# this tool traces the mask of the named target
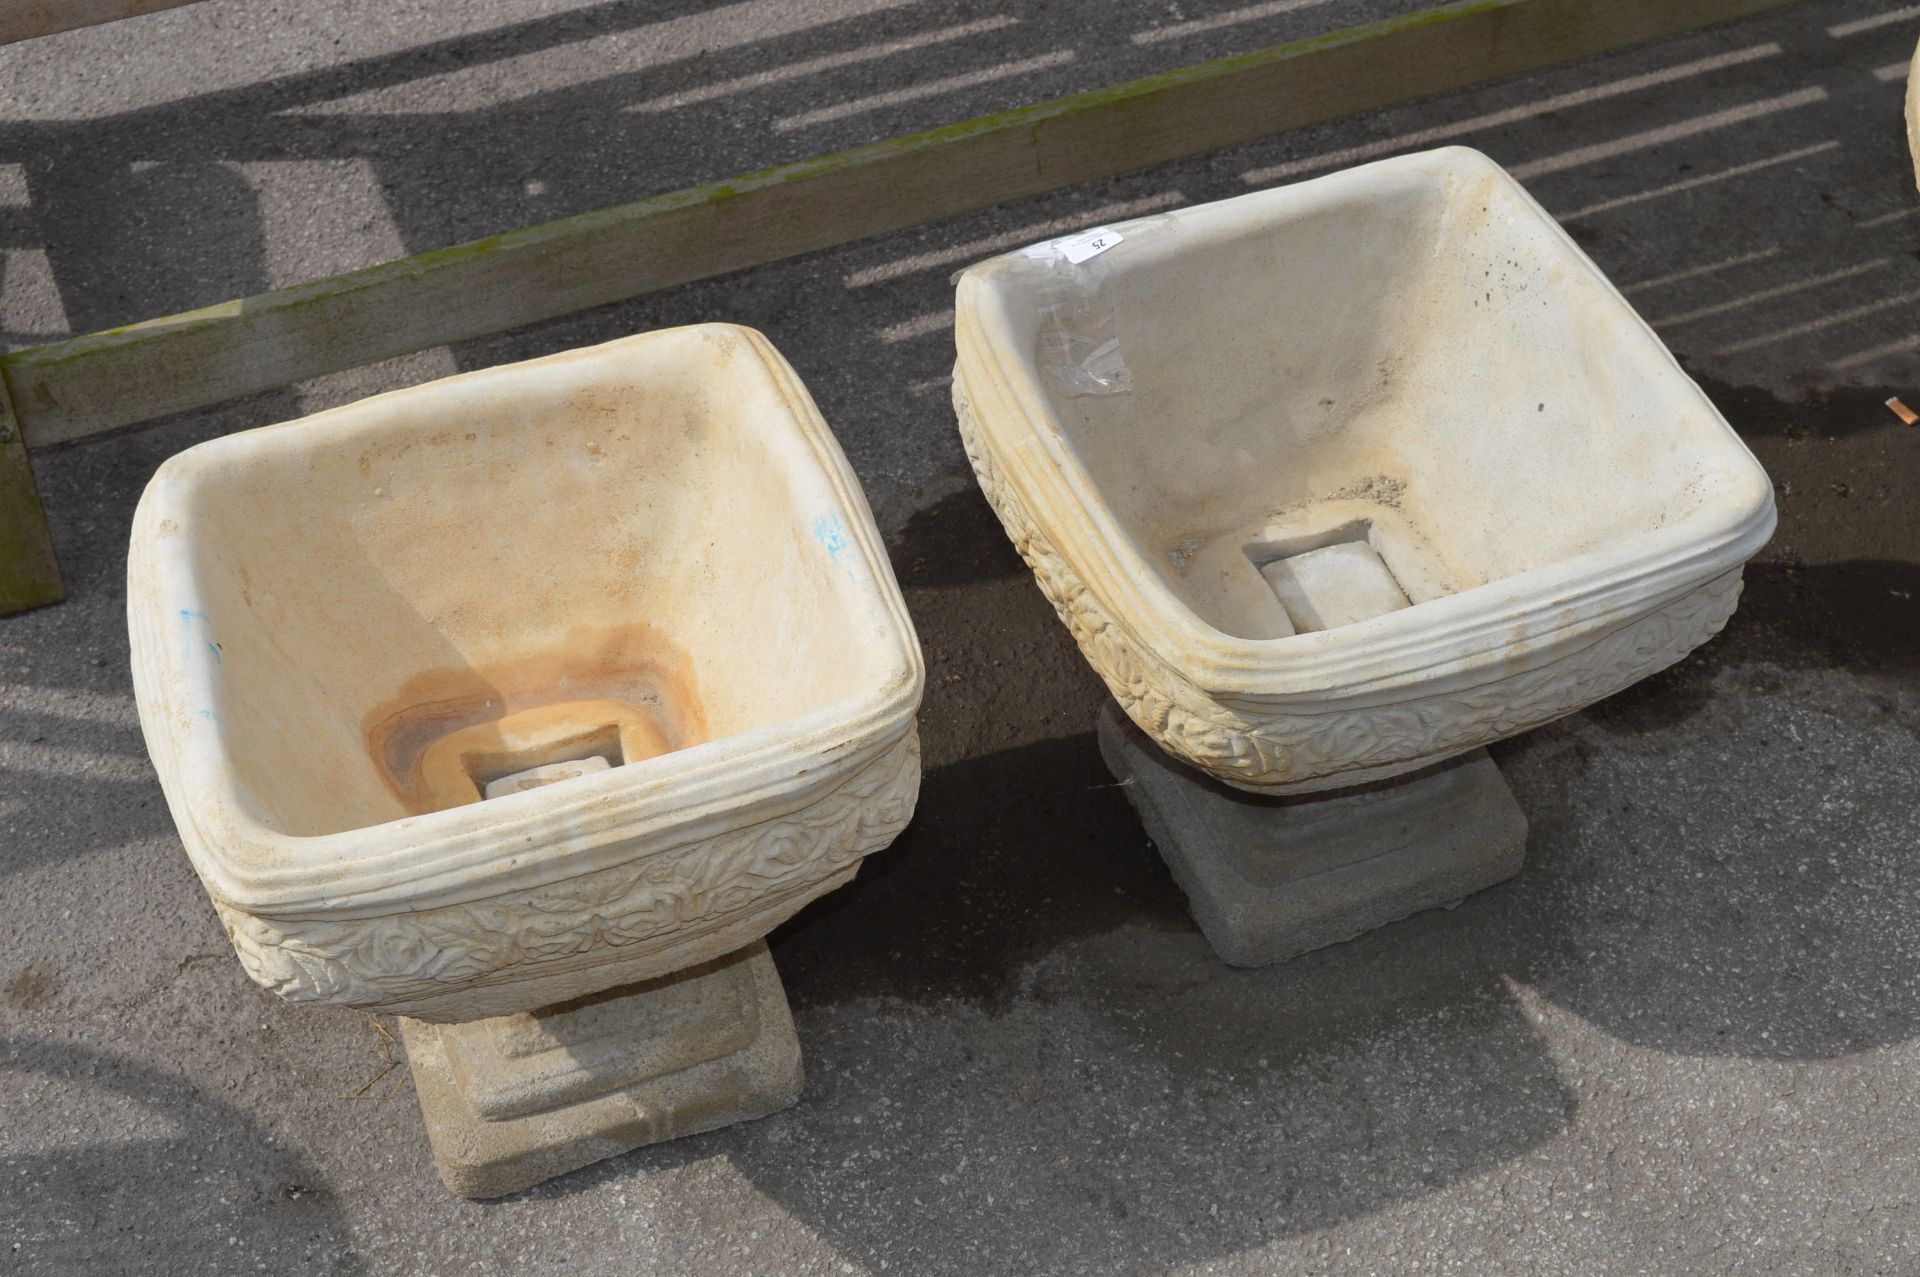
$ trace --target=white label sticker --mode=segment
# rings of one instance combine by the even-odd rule
[[[1123,241],[1123,235],[1109,228],[1101,227],[1039,244],[1023,251],[1028,256],[1043,260],[1053,256],[1063,256],[1071,264],[1078,265],[1110,249]]]
[[[1058,242],[1058,248],[1071,264],[1079,264],[1110,249],[1120,243],[1123,238],[1118,232],[1107,228],[1099,228]]]

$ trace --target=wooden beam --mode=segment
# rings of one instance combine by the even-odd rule
[[[21,432],[8,404],[4,388],[0,386],[0,616],[62,601],[64,589],[40,498]]]
[[[1456,0],[1431,9],[516,231],[315,282],[7,355],[0,363],[32,448],[85,437],[147,419],[448,343],[473,338],[688,282],[1169,161],[1312,123],[1785,6],[1788,0]]]
[[[0,0],[0,44],[35,38],[77,28],[91,26],[194,3],[199,0]]]

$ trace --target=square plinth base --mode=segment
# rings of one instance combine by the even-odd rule
[[[458,1024],[435,1024],[401,1018],[402,1034],[437,1166],[448,1187],[470,1199],[500,1196],[641,1146],[772,1114],[795,1103],[804,1084],[799,1046],[777,970],[763,941],[725,958],[661,979],[619,988],[537,1011]]]
[[[1167,755],[1110,703],[1099,717],[1100,750],[1188,899],[1191,911],[1217,956],[1233,966],[1262,966],[1345,940],[1428,908],[1452,905],[1519,872],[1524,856],[1527,821],[1484,749],[1398,779],[1289,799],[1261,797],[1222,784]]]

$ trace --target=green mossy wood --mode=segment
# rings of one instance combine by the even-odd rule
[[[310,283],[9,354],[0,359],[0,385],[11,385],[17,417],[5,417],[0,448],[0,614],[60,600],[63,591],[24,449],[79,439],[323,374],[545,320],[607,303],[1130,171],[1306,125],[1786,6],[1793,0],[1455,0],[1426,10],[523,229]]]
[[[0,365],[12,384],[29,447],[55,443],[446,343],[473,338],[676,285],[1125,172],[1300,126],[1777,8],[1791,0],[1458,0],[1430,9],[520,230],[319,281],[7,355]]]
[[[4,383],[0,380],[0,615],[10,614],[61,601],[64,591],[42,505],[19,426],[10,408]]]
[[[197,2],[193,0],[0,0],[0,44],[37,38],[65,31],[129,18]]]

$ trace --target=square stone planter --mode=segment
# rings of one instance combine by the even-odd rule
[[[1769,480],[1736,435],[1609,282],[1522,188],[1482,154],[1449,147],[1056,241],[974,265],[957,282],[954,400],[964,443],[985,494],[1063,621],[1132,724],[1104,721],[1100,744],[1219,955],[1241,965],[1277,961],[1487,887],[1520,870],[1527,823],[1482,746],[1577,710],[1673,663],[1717,632],[1736,604],[1743,563],[1767,541],[1776,522]]]
[[[813,898],[844,883],[909,820],[920,780],[914,714],[924,682],[919,650],[863,494],[793,370],[757,332],[715,325],[658,332],[421,386],[191,448],[161,466],[136,512],[129,566],[129,620],[141,724],[184,844],[251,976],[280,995],[443,1022],[510,1016],[737,955]]]
[[[1732,430],[1608,281],[1521,187],[1480,153],[1449,147],[1116,227],[1113,246],[1075,263],[1059,244],[990,259],[958,279],[954,397],[966,446],[986,495],[1084,653],[1134,722],[1166,751],[1224,782],[1267,794],[1305,793],[1418,770],[1566,714],[1675,662],[1718,630],[1736,603],[1742,563],[1766,542],[1776,521],[1769,480]]]

